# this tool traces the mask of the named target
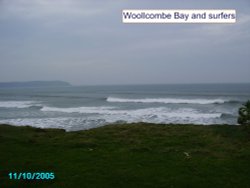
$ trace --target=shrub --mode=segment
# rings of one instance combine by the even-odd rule
[[[238,123],[242,125],[249,125],[250,123],[250,100],[249,100],[244,104],[243,105],[243,106],[239,108],[239,112]]]

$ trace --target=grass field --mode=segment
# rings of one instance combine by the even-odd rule
[[[250,187],[250,132],[248,127],[221,125],[206,126],[192,125],[160,125],[140,123],[135,124],[111,125],[85,131],[69,132],[57,129],[43,129],[27,127],[17,127],[6,125],[0,125],[0,187],[8,188],[9,187],[60,187],[109,188],[157,187],[161,188],[174,187],[221,187],[226,187],[245,188]],[[56,178],[52,180],[9,180],[9,172],[53,172]]]

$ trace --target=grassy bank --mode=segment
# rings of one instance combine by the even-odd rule
[[[28,127],[17,127],[5,125],[0,125],[0,187],[101,187],[99,188],[155,187],[250,187],[250,133],[245,128],[238,126],[205,126],[183,125],[155,125],[151,124],[137,123],[138,124],[118,125],[112,125],[86,131],[70,132],[66,132],[56,129],[40,129]],[[34,181],[28,180],[9,180],[8,172],[55,172],[55,180],[38,180]]]

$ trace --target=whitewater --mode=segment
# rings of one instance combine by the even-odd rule
[[[237,125],[237,117],[238,109],[246,100],[250,99],[250,84],[194,84],[192,85],[141,85],[119,86],[79,86],[51,88],[8,88],[0,89],[0,123],[4,123],[22,126],[28,125],[36,127],[49,128],[62,128],[71,131],[88,129],[115,123],[125,123],[140,122],[172,124],[200,124],[204,125],[223,124]]]

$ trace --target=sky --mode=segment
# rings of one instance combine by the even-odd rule
[[[46,80],[58,80],[67,81],[75,85],[133,84],[164,84],[187,83],[250,83],[250,0],[203,0],[186,0],[180,1],[170,0],[166,1],[154,0],[128,0],[120,1],[102,0],[13,0],[0,0],[0,82]],[[122,9],[236,9],[237,15],[237,22],[232,24],[122,24]]]

